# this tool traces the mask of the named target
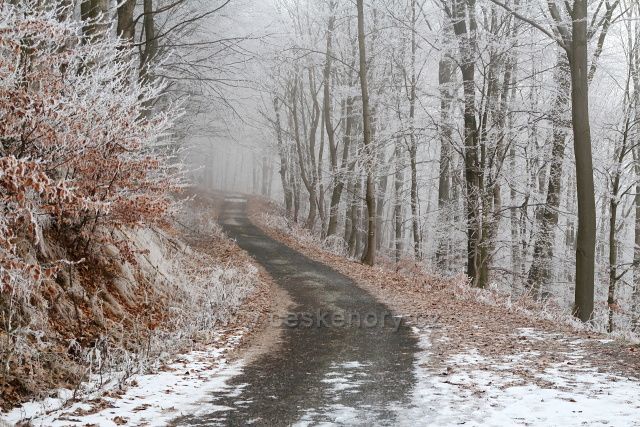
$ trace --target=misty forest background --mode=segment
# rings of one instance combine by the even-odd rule
[[[447,275],[466,271],[473,287],[496,287],[516,298],[532,298],[546,305],[556,305],[607,330],[636,330],[640,313],[640,150],[639,144],[640,35],[638,2],[604,0],[563,2],[476,0],[451,1],[397,0],[360,2],[331,0],[315,2],[276,1],[273,5],[274,23],[263,42],[257,62],[260,124],[250,167],[236,148],[227,146],[203,159],[200,183],[218,188],[260,193],[282,203],[289,219],[310,230],[330,248],[368,263],[417,261],[429,271]]]

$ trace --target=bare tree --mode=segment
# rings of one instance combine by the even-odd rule
[[[606,34],[614,8],[607,1],[603,19],[594,18],[590,27],[588,17],[588,0],[574,0],[572,4],[564,3],[565,11],[564,16],[555,1],[548,2],[549,13],[554,23],[551,30],[524,16],[497,0],[490,0],[511,13],[518,18],[528,23],[555,41],[566,52],[569,64],[571,85],[571,103],[578,206],[578,227],[576,243],[575,290],[574,314],[584,322],[591,320],[594,302],[595,247],[596,239],[596,210],[589,110],[589,83],[590,75],[588,63],[588,37],[595,32],[600,25],[605,24],[603,34]],[[603,35],[601,45],[605,42]],[[571,18],[569,23],[565,17]]]
[[[374,153],[372,153],[373,145],[371,135],[371,122],[369,108],[369,98],[367,76],[367,65],[365,35],[364,22],[364,9],[363,0],[357,0],[358,20],[359,71],[362,101],[363,133],[364,139],[366,178],[366,184],[365,197],[367,208],[367,243],[366,250],[363,256],[363,262],[369,265],[374,265],[376,256],[376,230],[375,187],[373,176],[373,169]]]

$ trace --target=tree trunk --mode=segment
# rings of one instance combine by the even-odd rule
[[[109,0],[85,0],[80,3],[80,11],[82,20],[86,22],[86,24],[83,28],[83,34],[87,37],[91,38],[92,37],[98,36],[107,30],[107,15],[109,7]]]
[[[330,17],[327,25],[326,44],[325,60],[323,80],[324,80],[323,108],[325,119],[324,121],[329,145],[329,154],[333,178],[333,186],[330,203],[329,212],[329,219],[326,234],[327,237],[335,234],[337,227],[337,213],[342,191],[343,184],[342,179],[338,170],[338,160],[337,145],[335,139],[335,132],[332,121],[331,100],[331,81],[332,57],[332,39],[335,22],[334,10],[336,5],[334,1],[329,2]],[[347,128],[351,124],[347,122]]]
[[[340,166],[340,172],[334,174],[334,184],[331,196],[327,236],[335,235],[337,231],[338,215],[338,210],[345,183],[345,171],[348,162],[351,139],[351,134],[353,123],[353,98],[349,97],[346,102],[346,116],[344,133],[343,138],[342,158]]]
[[[278,152],[280,159],[280,167],[279,172],[283,189],[284,195],[285,210],[288,217],[291,217],[292,211],[292,191],[287,178],[287,153],[286,153],[282,135],[281,118],[280,113],[279,102],[277,98],[274,98],[274,108],[276,120],[275,121],[276,133]]]
[[[415,143],[415,137],[411,134],[411,141],[409,149],[410,171],[411,176],[410,199],[410,203],[412,219],[412,229],[413,241],[414,257],[417,261],[421,259],[420,233],[418,207],[418,193],[417,170],[417,147]]]
[[[354,173],[357,160],[359,156],[356,147],[351,146],[350,150],[354,152],[350,157],[353,157],[349,164],[346,178],[347,180],[347,193],[348,199],[346,204],[345,202],[345,209],[344,240],[348,246],[349,254],[351,254],[352,239],[354,231],[356,228],[353,218],[355,206],[359,191],[357,183],[360,178]]]
[[[290,175],[291,186],[293,195],[293,219],[294,223],[298,223],[299,218],[300,206],[300,185],[298,179],[298,168],[294,168],[296,169],[295,173],[292,169],[292,173]],[[295,165],[295,162],[292,163]]]
[[[631,323],[631,331],[636,332],[640,323],[640,150],[636,147],[631,149],[633,157],[633,163],[636,182],[635,186],[634,205],[635,210],[634,233],[633,266],[632,300],[631,309],[632,316]],[[634,123],[640,123],[640,63],[632,61],[633,65],[633,73],[632,73],[634,88],[633,108],[635,112]],[[639,61],[640,59],[637,55],[634,60]],[[637,145],[637,136],[634,142]]]
[[[361,182],[362,180],[360,176],[356,176],[354,182],[353,196],[351,202],[349,217],[349,229],[348,249],[350,257],[355,257],[360,251],[361,243],[359,221],[360,223],[361,211],[361,200],[362,186]]]
[[[536,300],[540,298],[542,285],[548,284],[551,278],[551,264],[553,256],[553,247],[555,240],[555,231],[558,224],[563,166],[565,150],[567,124],[563,117],[566,110],[570,94],[569,83],[566,78],[569,71],[569,66],[564,52],[559,52],[558,65],[556,76],[556,88],[558,92],[552,109],[553,137],[546,197],[545,203],[543,208],[538,232],[533,249],[533,260],[528,275],[526,285],[529,291]]]
[[[271,180],[270,178],[272,173],[271,160],[270,156],[264,155],[262,157],[262,162],[261,195],[264,197],[268,197],[270,190],[270,186]]]
[[[305,226],[311,231],[315,224],[319,206],[318,189],[318,177],[315,153],[316,149],[316,140],[318,127],[321,119],[321,111],[317,97],[317,93],[315,85],[314,74],[314,70],[310,67],[308,70],[309,90],[311,95],[312,101],[311,121],[309,131],[308,157],[309,159],[309,178],[304,182],[309,194],[309,215]],[[304,106],[301,113],[304,115]]]
[[[394,209],[394,251],[396,263],[400,261],[402,250],[402,191],[404,176],[402,169],[403,167],[403,160],[401,154],[401,149],[400,136],[398,136],[396,140],[395,149],[395,163],[394,186],[394,194],[395,198]]]
[[[412,228],[414,243],[414,255],[416,260],[421,260],[421,234],[419,222],[418,193],[417,170],[417,141],[415,127],[415,116],[416,94],[417,79],[416,72],[416,53],[417,49],[416,36],[416,0],[411,0],[411,48],[409,101],[410,105],[409,112],[409,120],[410,146],[409,151],[411,175],[411,184],[410,199],[412,218]]]
[[[362,259],[363,263],[373,266],[375,264],[376,250],[376,225],[375,192],[373,174],[373,163],[374,159],[373,146],[371,139],[371,127],[369,111],[369,98],[367,81],[365,32],[364,29],[364,0],[357,0],[358,18],[359,71],[362,101],[363,129],[365,154],[366,182],[365,198],[367,207],[367,242],[366,251]]]
[[[318,151],[318,158],[314,178],[318,188],[316,201],[321,224],[320,230],[322,239],[326,238],[325,229],[326,231],[326,211],[324,199],[325,193],[323,178],[325,136],[325,119],[324,110],[322,110],[321,117],[321,134],[320,145]]]
[[[378,164],[382,166],[379,171],[379,177],[377,185],[376,216],[376,250],[380,250],[382,246],[383,232],[384,209],[388,183],[388,173],[390,166],[386,161],[384,154],[384,150],[378,150]]]
[[[635,211],[634,234],[633,267],[632,307],[632,319],[631,326],[633,333],[637,330],[640,323],[640,155],[637,148],[633,148],[634,160],[634,167],[636,183],[635,188],[634,205]]]
[[[143,10],[144,16],[143,20],[144,36],[145,41],[140,62],[141,76],[141,80],[144,81],[149,78],[149,70],[148,70],[150,63],[156,58],[158,51],[158,41],[156,37],[153,6],[153,0],[143,0]]]
[[[585,322],[590,320],[593,314],[594,296],[594,288],[596,225],[596,213],[589,114],[588,74],[587,59],[587,0],[575,0],[573,10],[572,40],[570,50],[572,117],[576,171],[578,211],[578,227],[576,247],[576,274],[574,314],[581,320]]]
[[[438,197],[438,224],[445,224],[450,223],[447,219],[450,199],[450,165],[451,149],[452,127],[450,121],[450,111],[453,98],[453,91],[451,87],[451,83],[454,72],[454,64],[446,52],[440,60],[439,65],[440,116],[440,147],[439,170]],[[438,244],[436,252],[436,260],[439,270],[446,270],[446,261],[450,238],[442,232],[438,234]]]
[[[478,253],[481,227],[479,209],[479,202],[481,195],[479,190],[478,149],[478,130],[476,117],[475,92],[475,82],[476,42],[475,35],[477,26],[475,16],[475,0],[454,2],[453,28],[459,42],[461,59],[460,66],[463,81],[464,109],[463,117],[464,123],[464,151],[466,199],[467,233],[467,273],[474,286],[478,286]],[[467,20],[470,24],[467,29]]]
[[[621,197],[619,193],[624,159],[628,152],[627,145],[630,129],[631,114],[625,119],[625,125],[622,137],[622,143],[615,153],[615,166],[610,197],[609,239],[609,276],[608,297],[607,301],[608,307],[608,332],[613,332],[614,326],[614,313],[616,308],[615,295],[616,284],[618,280],[617,265],[618,261],[617,246],[617,226],[618,204]]]
[[[309,210],[307,219],[305,223],[305,228],[312,228],[315,221],[316,212],[315,189],[315,185],[308,176],[304,155],[300,133],[300,129],[298,117],[298,98],[297,94],[298,88],[298,83],[296,79],[292,86],[291,97],[291,111],[293,126],[293,132],[298,160],[299,172],[308,194]]]
[[[134,9],[135,11],[136,0],[126,0],[118,6],[117,13],[117,35],[128,44],[133,43],[135,32],[135,27],[133,19]]]
[[[316,134],[320,119],[320,109],[316,99],[313,100],[313,106],[310,129],[309,130],[309,143],[303,145],[298,117],[298,102],[300,102],[300,113],[303,123],[303,128],[306,136],[306,121],[304,111],[304,105],[303,90],[298,89],[301,83],[296,76],[292,84],[290,96],[291,102],[291,112],[293,127],[293,134],[295,142],[299,168],[301,177],[308,194],[308,216],[304,226],[308,229],[312,229],[315,223],[318,205],[317,198],[317,180],[315,156],[315,146]],[[311,93],[314,94],[312,73],[309,69],[309,80]],[[307,158],[310,165],[307,166]]]
[[[608,331],[609,333],[613,332],[614,327],[615,293],[615,287],[617,279],[617,256],[616,233],[617,211],[617,195],[620,178],[618,174],[614,179],[610,203],[609,234],[609,280],[607,304],[608,306]]]

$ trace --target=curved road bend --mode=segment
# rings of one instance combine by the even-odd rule
[[[297,316],[276,320],[282,329],[279,342],[270,352],[260,355],[243,368],[243,372],[231,380],[226,391],[211,396],[212,412],[206,415],[188,416],[175,420],[176,425],[198,426],[207,425],[263,425],[267,426],[332,424],[343,425],[397,425],[396,417],[411,405],[409,398],[415,382],[413,366],[419,343],[408,327],[402,324],[397,329],[398,319],[390,317],[390,310],[346,277],[323,264],[312,260],[267,236],[246,218],[246,198],[227,196],[221,221],[225,232],[262,265],[274,279],[289,295],[295,305],[287,310]]]

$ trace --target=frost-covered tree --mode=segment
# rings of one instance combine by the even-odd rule
[[[284,33],[265,59],[270,74],[268,115],[281,168],[284,199],[292,221],[314,209],[318,218],[310,228],[332,248],[340,248],[348,256],[362,259],[366,246],[368,216],[366,204],[367,170],[373,171],[378,260],[403,262],[409,257],[430,269],[447,274],[465,270],[475,287],[497,286],[517,298],[556,302],[581,318],[613,328],[638,318],[638,240],[625,239],[623,230],[637,230],[634,194],[637,186],[635,117],[636,31],[637,6],[614,1],[578,2],[516,2],[493,0],[364,0],[363,5],[372,148],[365,149],[362,95],[359,90],[357,20],[352,3],[341,0],[315,2],[280,0],[276,10]],[[290,90],[304,76],[305,92],[298,91],[295,99],[302,159],[298,154]],[[313,169],[315,197],[306,197],[305,188]],[[321,125],[313,127],[314,116]]]
[[[124,259],[130,258],[127,242],[116,238],[113,231],[121,228],[162,223],[171,204],[168,193],[176,182],[163,154],[155,145],[168,136],[167,132],[176,114],[169,109],[165,112],[152,112],[147,110],[150,101],[158,98],[163,88],[158,84],[144,84],[134,77],[136,70],[129,46],[108,32],[88,35],[81,30],[88,25],[55,8],[42,8],[35,2],[0,2],[0,231],[0,281],[2,326],[8,340],[27,321],[22,303],[28,304],[30,291],[46,276],[52,277],[65,263],[82,261],[103,244],[115,245]],[[66,246],[65,260],[47,248],[52,239]],[[2,357],[6,368],[12,358],[3,351]],[[2,347],[10,352],[11,345]]]

